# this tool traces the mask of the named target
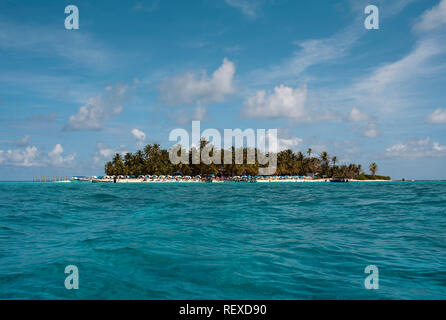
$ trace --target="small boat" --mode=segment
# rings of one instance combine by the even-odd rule
[[[330,179],[330,182],[334,182],[338,183],[349,182],[347,178],[343,177],[332,177],[334,178]]]

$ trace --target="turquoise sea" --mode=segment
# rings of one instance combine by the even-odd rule
[[[351,299],[446,299],[446,182],[430,182],[278,184],[229,183],[225,184],[109,184],[73,183],[69,184],[15,183],[2,182],[0,186],[0,299]],[[366,265],[376,265],[379,270],[379,290],[364,289],[365,270]],[[79,290],[66,290],[64,284],[67,275],[63,272],[67,265],[76,265],[79,271]]]

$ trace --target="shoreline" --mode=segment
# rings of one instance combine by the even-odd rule
[[[193,179],[188,180],[172,179],[157,179],[153,180],[139,179],[118,179],[114,182],[113,180],[105,179],[93,179],[91,183],[116,183],[135,184],[150,184],[152,183],[157,184],[162,183],[167,184],[171,183],[190,184],[202,183],[206,184],[211,183],[333,183],[328,179],[265,179],[248,181],[218,180],[207,180],[199,179],[201,180]],[[393,180],[358,180],[352,179],[341,183],[358,182],[393,182]]]

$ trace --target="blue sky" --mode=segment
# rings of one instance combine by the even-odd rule
[[[446,0],[342,1],[242,0],[207,0],[185,1],[160,0],[124,1],[22,1],[4,0],[0,5],[0,180],[26,180],[38,175],[102,175],[104,163],[116,152],[135,151],[142,143],[159,143],[167,149],[174,144],[167,139],[173,128],[190,129],[192,120],[200,120],[202,129],[278,128],[280,147],[304,151],[310,147],[317,153],[325,151],[343,161],[359,163],[366,167],[374,160],[379,164],[379,173],[398,178],[445,179],[446,135],[445,69],[446,65]],[[380,30],[366,30],[364,8],[370,3],[379,7]],[[79,8],[80,29],[66,30],[64,8],[71,3]]]

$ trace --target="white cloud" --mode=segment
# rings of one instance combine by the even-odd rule
[[[112,86],[107,86],[106,89],[105,95],[101,94],[90,98],[85,105],[80,107],[77,114],[70,116],[68,123],[64,129],[72,131],[79,130],[101,130],[105,122],[111,118],[121,113],[123,109],[122,104],[126,98],[126,92],[128,88],[126,85],[118,84]]]
[[[440,45],[437,39],[423,39],[417,43],[416,47],[409,54],[397,61],[379,67],[369,75],[360,80],[351,88],[345,89],[345,95],[354,98],[357,104],[368,107],[375,106],[386,112],[393,111],[399,108],[408,107],[415,103],[413,96],[417,91],[419,87],[420,81],[424,77],[430,77],[440,70],[432,62],[432,58],[446,51],[445,47]]]
[[[438,28],[446,24],[446,0],[442,0],[439,4],[433,7],[432,9],[425,11],[419,20],[414,26],[414,30],[417,32],[424,32],[433,30]]]
[[[143,142],[146,138],[146,134],[142,131],[138,129],[134,128],[131,132],[135,138],[139,140],[143,140]]]
[[[380,133],[378,129],[377,125],[374,119],[367,114],[363,112],[359,109],[357,107],[353,107],[348,117],[348,121],[355,123],[363,123],[367,121],[369,122],[365,125],[363,124],[356,126],[356,130],[362,131],[363,135],[369,138],[373,138],[377,137]]]
[[[43,154],[38,151],[37,147],[33,146],[29,146],[25,148],[16,149],[4,151],[0,149],[0,164],[3,164],[9,166],[30,167],[34,167],[38,166],[42,167],[51,166],[55,166],[64,167],[72,165],[76,156],[75,153],[65,157],[63,155],[63,148],[61,144],[57,144],[47,155]]]
[[[396,144],[386,149],[385,156],[391,158],[404,158],[408,159],[423,158],[442,157],[446,156],[446,146],[441,146],[438,142],[434,142],[431,146],[430,142],[430,138],[426,137],[425,139],[413,139],[403,143]]]
[[[290,139],[282,138],[278,139],[278,150],[280,151],[289,149],[296,150],[298,146],[302,144],[303,140],[303,139],[295,137],[296,138],[288,138]]]
[[[137,145],[139,146],[143,146],[146,138],[146,134],[142,131],[138,129],[134,128],[131,132],[133,136],[137,139]]]
[[[435,151],[442,152],[446,151],[446,146],[439,146],[441,145],[437,142],[434,142],[433,144],[433,148]]]
[[[355,13],[356,19],[350,25],[329,37],[293,42],[300,47],[293,52],[292,56],[274,65],[252,72],[246,81],[251,81],[257,84],[264,85],[287,80],[288,82],[295,81],[297,76],[302,76],[306,70],[313,66],[339,62],[341,64],[346,63],[340,59],[349,55],[353,47],[358,43],[362,36],[370,34],[364,27],[364,9],[367,4],[362,1],[348,1],[351,7],[351,11]],[[381,19],[387,19],[399,13],[410,3],[415,0],[397,0],[389,2],[388,0],[374,0],[375,4],[381,9],[380,14]]]
[[[254,71],[246,80],[258,85],[263,85],[273,83],[277,81],[295,81],[297,77],[301,77],[307,69],[313,66],[330,63],[348,55],[355,42],[359,39],[364,32],[364,27],[356,22],[354,24],[330,37],[319,39],[312,39],[301,41],[296,41],[294,44],[300,48],[294,51],[292,56],[277,64]]]
[[[54,166],[70,166],[73,162],[76,156],[76,154],[72,154],[68,156],[64,157],[63,156],[63,148],[61,144],[57,144],[53,149],[53,150],[48,153],[48,159],[50,164]]]
[[[349,115],[349,121],[354,122],[361,122],[369,120],[369,116],[366,114],[360,111],[358,108],[354,107],[353,107]]]
[[[107,146],[103,143],[98,141],[97,146],[97,150],[93,157],[93,159],[96,164],[103,165],[105,160],[106,161],[110,161],[115,154],[121,154],[123,157],[128,151],[126,146],[122,145],[117,148],[111,148]]]
[[[373,138],[377,137],[380,133],[377,126],[375,122],[370,122],[366,127],[364,134],[366,137]]]
[[[24,149],[17,149],[4,151],[0,149],[0,164],[3,164],[13,166],[18,166],[29,167],[38,165],[38,159],[39,154],[37,148],[34,146],[29,146]]]
[[[200,77],[193,73],[189,73],[181,76],[177,76],[171,79],[165,79],[160,86],[160,91],[162,99],[171,105],[175,106],[183,104],[197,103],[198,104],[219,102],[223,102],[227,96],[233,94],[235,91],[233,80],[236,69],[234,63],[225,58],[221,66],[213,73],[211,77],[206,76],[208,75],[204,71]]]
[[[293,88],[282,85],[274,87],[274,92],[268,93],[264,90],[257,91],[256,95],[248,98],[245,102],[242,112],[244,116],[251,118],[263,118],[267,119],[286,118],[291,118],[295,120],[302,120],[306,117],[305,106],[307,95],[307,87],[297,88]]]
[[[268,150],[273,150],[277,152],[278,152],[289,149],[293,150],[297,150],[297,147],[301,145],[303,141],[303,139],[297,137],[285,138],[280,138],[274,139],[273,133],[271,131],[267,131],[265,135],[263,135],[259,136],[259,140],[257,144],[259,146],[266,146],[267,151]]]
[[[437,108],[433,113],[428,116],[428,121],[429,123],[442,124],[446,123],[446,109]]]

